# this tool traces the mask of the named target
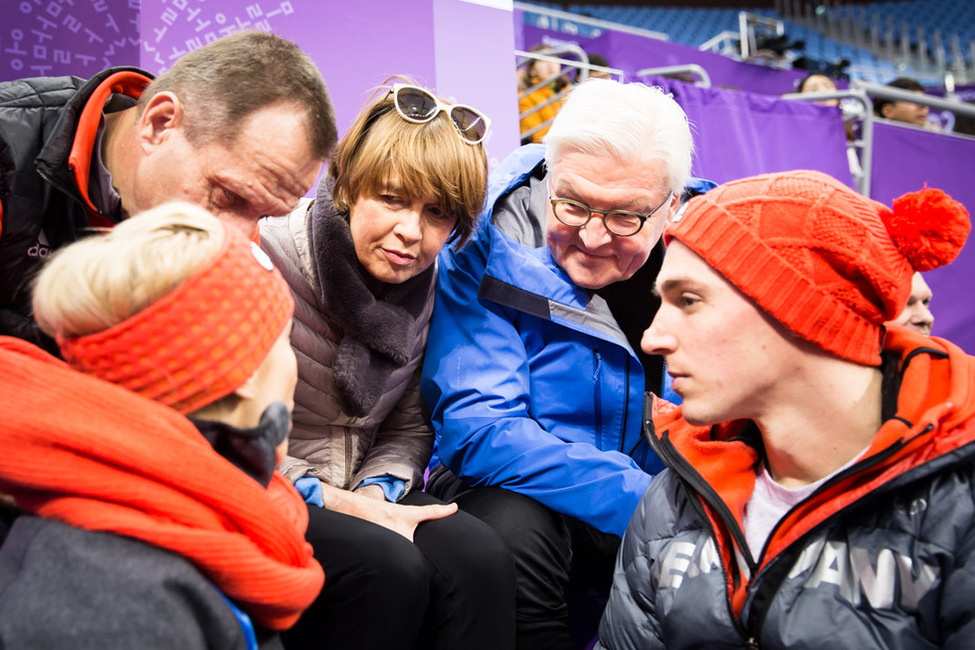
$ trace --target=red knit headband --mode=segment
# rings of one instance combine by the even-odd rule
[[[81,337],[57,339],[63,356],[73,367],[165,404],[184,414],[192,412],[229,394],[242,385],[261,364],[293,315],[294,303],[288,286],[265,253],[241,235],[224,226],[225,237],[222,248],[206,266],[166,296],[128,319],[106,330]]]
[[[676,239],[689,247],[778,321],[806,340],[842,358],[869,365],[879,365],[883,323],[896,317],[906,304],[914,271],[926,271],[947,264],[958,255],[971,229],[966,209],[941,190],[927,188],[898,198],[891,209],[861,195],[827,175],[813,171],[794,171],[757,176],[727,183],[689,201],[680,220],[666,227],[665,242]]]

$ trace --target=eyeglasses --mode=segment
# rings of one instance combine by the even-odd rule
[[[445,104],[424,88],[400,83],[393,85],[392,90],[395,106],[399,115],[409,122],[418,124],[432,121],[442,111],[448,114],[463,141],[472,145],[480,143],[485,137],[489,129],[490,121],[484,114],[472,107],[460,104]]]
[[[657,206],[647,214],[624,210],[596,210],[579,201],[549,196],[555,217],[566,226],[581,228],[587,225],[594,215],[601,215],[604,226],[611,234],[621,237],[629,237],[637,234],[642,228],[646,221],[672,199],[670,194]]]

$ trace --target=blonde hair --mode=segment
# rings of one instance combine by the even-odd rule
[[[173,202],[164,204],[124,221],[106,233],[78,241],[54,253],[37,278],[33,296],[34,316],[43,331],[56,338],[71,338],[100,332],[126,320],[171,292],[200,269],[218,253],[224,241],[225,231],[221,223],[204,209],[184,202]]]
[[[328,172],[333,181],[333,202],[338,212],[347,215],[359,196],[379,193],[394,176],[400,187],[412,198],[433,196],[444,212],[458,219],[448,242],[457,241],[460,246],[467,240],[483,207],[487,183],[487,160],[482,142],[474,145],[463,142],[449,116],[442,112],[429,122],[420,124],[408,122],[397,113],[391,92],[362,110],[345,136],[338,144],[328,164]]]

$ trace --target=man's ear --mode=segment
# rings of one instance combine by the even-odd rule
[[[881,108],[881,115],[883,118],[890,119],[890,116],[895,107],[893,103],[885,103]]]
[[[138,133],[140,144],[143,148],[152,148],[163,142],[172,135],[175,130],[183,125],[184,119],[184,110],[178,97],[170,92],[160,92],[153,96],[146,105],[139,119],[138,128]]]
[[[668,216],[671,217],[675,214],[681,203],[681,192],[677,192],[672,195],[667,208]]]
[[[257,380],[258,370],[255,370],[241,386],[236,389],[233,393],[242,399],[255,399],[257,395]]]

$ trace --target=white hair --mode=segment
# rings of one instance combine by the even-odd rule
[[[625,84],[607,79],[590,79],[573,89],[564,103],[544,139],[546,164],[551,172],[563,153],[573,150],[596,157],[613,158],[622,164],[655,159],[664,163],[664,190],[680,194],[690,176],[693,144],[687,117],[675,100],[659,88],[637,83]]]

